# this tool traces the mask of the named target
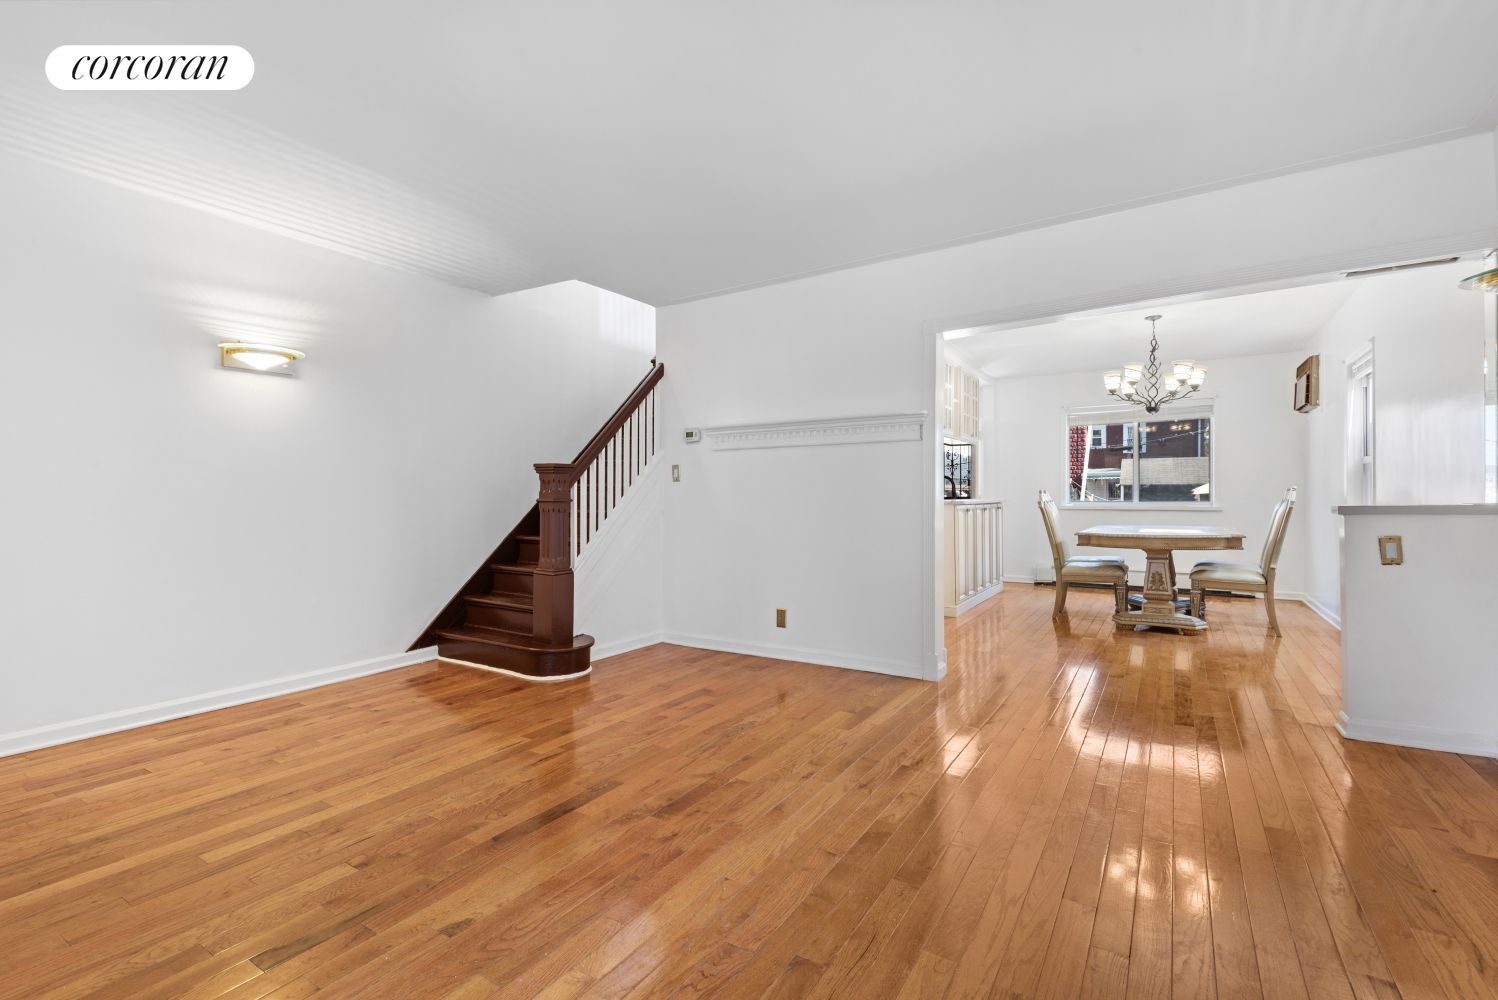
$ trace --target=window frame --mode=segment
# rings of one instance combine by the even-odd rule
[[[1344,493],[1347,503],[1353,505],[1373,505],[1377,501],[1377,398],[1374,341],[1370,340],[1356,350],[1346,363],[1348,398],[1346,414],[1347,466]]]
[[[1209,420],[1211,446],[1208,457],[1208,481],[1212,487],[1212,500],[1206,503],[1198,501],[1123,500],[1085,501],[1071,499],[1069,456],[1069,429],[1073,418],[1085,416],[1094,411],[1100,417],[1119,414],[1119,406],[1063,404],[1062,411],[1059,457],[1061,487],[1057,494],[1064,499],[1060,507],[1077,510],[1185,510],[1203,512],[1221,511],[1223,507],[1216,467],[1220,440],[1219,419],[1223,413],[1217,397],[1194,397],[1190,409],[1194,411],[1206,408],[1204,418]],[[1167,407],[1154,416],[1146,413],[1141,409],[1131,422],[1111,421],[1129,426],[1170,419]],[[1137,497],[1138,485],[1137,481],[1130,493]],[[1130,436],[1137,440],[1142,434],[1137,430]],[[1135,451],[1134,458],[1141,458],[1141,452]]]

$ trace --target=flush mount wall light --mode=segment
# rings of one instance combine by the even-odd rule
[[[1207,369],[1190,359],[1174,361],[1164,372],[1156,357],[1159,347],[1155,334],[1155,324],[1162,316],[1157,314],[1145,317],[1151,324],[1151,342],[1148,362],[1129,362],[1122,369],[1104,372],[1104,385],[1109,393],[1127,402],[1143,406],[1148,413],[1157,414],[1162,405],[1179,400],[1199,390],[1204,383]]]
[[[236,342],[225,342],[218,345],[221,351],[221,367],[267,374],[290,376],[295,374],[294,362],[305,357],[303,352],[284,347]]]

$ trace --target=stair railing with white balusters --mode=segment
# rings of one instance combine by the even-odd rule
[[[1002,501],[953,500],[944,502],[944,563],[943,572],[945,616],[955,617],[1002,591]]]
[[[534,465],[540,479],[540,541],[534,591],[534,636],[557,643],[573,636],[573,564],[600,531],[625,495],[657,454],[656,388],[664,374],[664,365],[652,361],[652,369],[608,422],[569,464],[551,463]]]

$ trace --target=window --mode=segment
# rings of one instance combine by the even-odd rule
[[[1195,406],[1150,417],[1141,420],[1129,412],[1077,410],[1069,414],[1067,447],[1068,503],[1212,503],[1212,415],[1210,407]]]
[[[1485,503],[1498,503],[1498,297],[1484,294],[1485,325],[1484,344],[1485,423]],[[1495,266],[1493,257],[1489,257],[1487,267]]]
[[[959,431],[962,436],[968,438],[976,438],[979,434],[979,406],[980,384],[977,379],[965,371],[961,371],[962,391],[962,426]]]
[[[973,445],[948,441],[944,445],[944,498],[949,499],[969,499],[973,498],[972,479],[972,461]]]
[[[1375,459],[1376,455],[1374,377],[1372,345],[1370,344],[1348,364],[1349,400],[1347,419],[1349,462],[1346,495],[1350,503],[1356,505],[1373,505],[1376,501]]]
[[[943,429],[948,434],[959,438],[974,439],[978,437],[980,429],[979,411],[981,386],[979,380],[960,366],[948,363],[945,367],[943,410]]]

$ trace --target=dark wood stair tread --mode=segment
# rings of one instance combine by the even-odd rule
[[[555,645],[531,635],[474,625],[465,624],[451,628],[433,630],[433,634],[443,639],[472,642],[509,649],[539,652],[574,651],[591,647],[595,641],[591,635],[576,635],[569,644]]]
[[[465,595],[464,599],[465,603],[506,608],[529,612],[533,611],[533,594],[492,592],[490,593]]]
[[[491,564],[489,568],[491,571],[508,573],[520,575],[532,575],[537,567],[537,563],[522,563],[520,564]]]
[[[539,534],[535,535],[528,535],[514,534],[510,536],[517,541],[524,542],[534,542],[539,544],[541,536]]]

